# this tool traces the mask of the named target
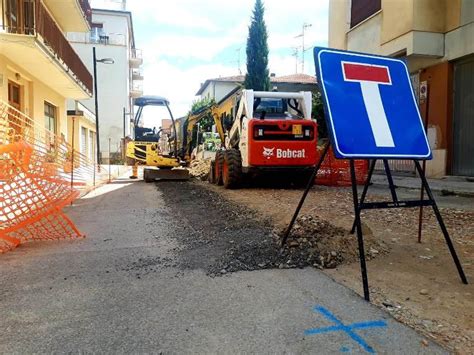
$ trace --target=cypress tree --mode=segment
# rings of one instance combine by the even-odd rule
[[[260,91],[268,91],[270,88],[270,84],[268,64],[268,55],[267,32],[264,20],[264,7],[261,0],[256,0],[250,25],[246,48],[247,62],[247,73],[245,79],[245,88]]]

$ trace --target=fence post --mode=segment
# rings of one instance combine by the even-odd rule
[[[72,145],[71,158],[70,156],[71,162],[71,190],[73,190],[74,180],[74,157],[75,159],[74,153],[75,135],[75,116],[72,116]],[[71,200],[71,204],[72,206],[72,202]]]
[[[109,163],[109,167],[108,172],[109,170],[109,176],[108,181],[110,184],[111,180],[111,139],[109,136],[108,143],[108,147]]]

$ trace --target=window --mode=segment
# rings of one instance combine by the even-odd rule
[[[7,0],[6,5],[7,10],[6,13],[6,20],[9,33],[28,34],[34,34],[34,0]]]
[[[90,39],[92,43],[95,43],[108,44],[108,36],[106,36],[103,28],[103,24],[101,23],[92,23],[91,26]]]
[[[381,0],[351,0],[351,27],[353,27],[360,23],[381,9]]]
[[[57,118],[56,114],[57,112],[57,108],[53,105],[47,102],[44,103],[45,124],[45,128],[53,133],[57,133]]]
[[[87,143],[88,135],[87,128],[83,127],[81,127],[81,142],[80,151],[83,155],[87,156],[87,152],[88,142]]]
[[[89,131],[89,143],[88,156],[91,161],[94,161],[95,153],[95,134],[93,131]]]
[[[21,89],[19,85],[13,82],[9,81],[8,84],[8,101],[10,105],[14,107],[18,110],[20,111],[21,109]]]

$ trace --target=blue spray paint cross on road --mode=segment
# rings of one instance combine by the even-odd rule
[[[355,329],[363,329],[379,327],[386,327],[387,323],[382,320],[372,321],[358,322],[346,325],[335,316],[331,312],[325,308],[321,306],[314,306],[313,311],[321,314],[327,319],[335,324],[334,326],[330,326],[321,328],[316,328],[305,330],[305,335],[313,335],[330,332],[337,332],[341,331],[346,333],[350,338],[356,342],[366,351],[370,353],[375,353],[374,349],[369,345],[368,345],[364,339],[354,332]],[[348,349],[344,347],[345,351]]]

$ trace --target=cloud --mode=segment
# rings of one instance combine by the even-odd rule
[[[203,82],[207,79],[217,77],[216,72],[224,76],[235,74],[235,68],[219,64],[209,64],[197,66],[187,69],[182,69],[165,60],[159,60],[144,66],[144,74],[146,79],[144,83],[144,93],[148,95],[157,95],[164,96],[169,99],[173,114],[177,117],[184,116],[189,110],[192,102],[195,98],[195,94]]]
[[[247,31],[245,23],[241,23],[240,25],[233,28],[225,33],[218,36],[205,36],[197,34],[188,34],[166,33],[160,34],[158,33],[149,40],[146,45],[146,55],[155,58],[164,56],[169,57],[174,57],[188,60],[195,59],[211,62],[214,57],[226,49],[235,45],[244,45]]]
[[[127,0],[127,10],[132,10],[137,47],[143,49],[144,61],[145,93],[165,96],[170,100],[174,113],[178,116],[184,115],[188,110],[201,83],[210,78],[238,74],[237,64],[238,56],[236,49],[240,47],[241,70],[245,70],[245,46],[251,14],[255,0],[228,1],[224,0],[177,0],[171,1]],[[314,45],[327,43],[328,11],[328,0],[293,0],[289,3],[278,0],[265,0],[265,17],[269,38],[269,70],[280,76],[294,73],[296,61],[292,55],[292,48],[302,46],[301,38],[294,38],[302,32],[303,22],[312,24],[305,32],[305,48],[310,49]],[[305,53],[305,73],[314,73],[311,49]],[[301,71],[301,62],[297,68]],[[93,3],[105,0],[96,0]]]

